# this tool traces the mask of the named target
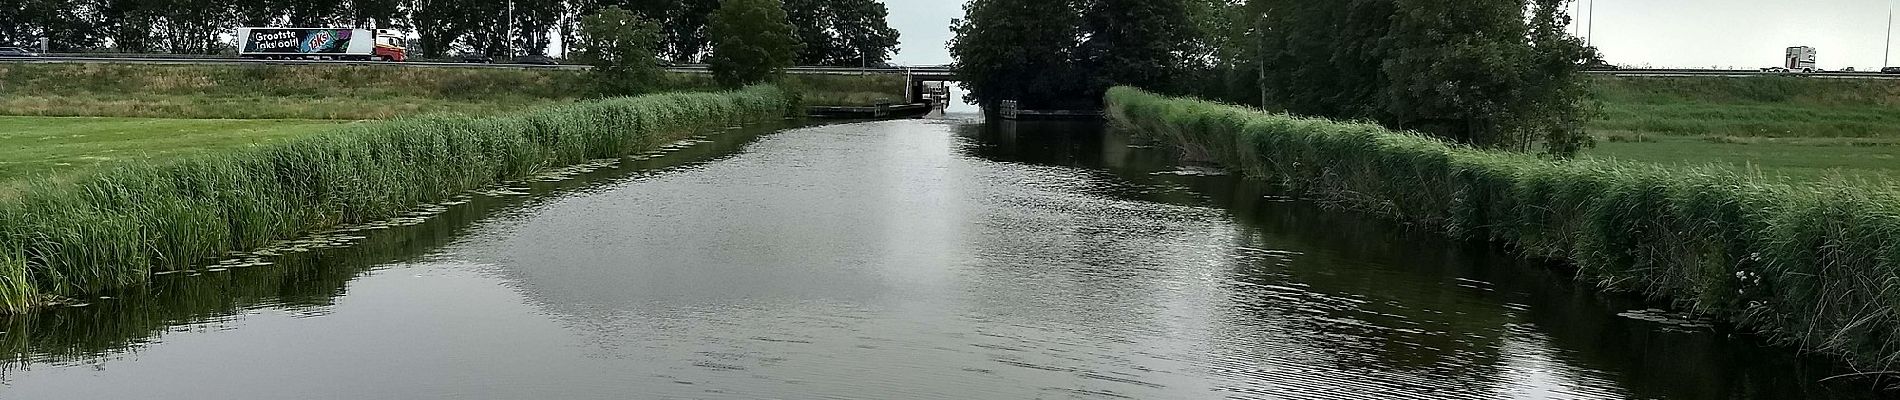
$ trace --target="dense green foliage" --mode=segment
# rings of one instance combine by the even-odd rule
[[[950,44],[955,65],[973,101],[990,110],[1000,101],[1016,100],[1025,108],[1089,108],[1099,105],[1102,93],[1114,84],[1173,87],[1192,60],[1188,58],[1200,34],[1190,22],[1188,0],[974,0],[965,4],[965,18],[953,22],[955,37]]]
[[[654,85],[661,82],[663,72],[653,51],[660,41],[660,27],[618,7],[608,7],[594,14],[584,17],[581,22],[582,40],[577,43],[578,58],[592,67],[588,73],[597,92],[607,95],[629,95],[638,94],[652,89]]]
[[[953,22],[954,39],[949,44],[962,85],[971,93],[967,100],[974,101],[987,111],[1003,100],[1019,100],[1026,108],[1059,108],[1078,101],[1085,88],[1079,80],[1081,70],[1074,63],[1076,38],[1080,36],[1079,27],[1080,15],[1065,1],[1009,0],[974,0],[964,4],[965,18]]]
[[[84,293],[146,282],[152,272],[193,268],[226,251],[251,248],[316,229],[394,217],[412,207],[499,182],[523,177],[544,169],[650,149],[696,131],[780,118],[792,109],[786,93],[774,87],[755,87],[733,92],[664,94],[578,103],[495,117],[436,116],[349,126],[337,131],[253,148],[153,164],[127,164],[57,181],[49,180],[0,199],[0,252],[0,283],[0,310],[20,311],[46,296]]]
[[[1192,93],[1306,115],[1367,120],[1477,146],[1528,151],[1537,147],[1556,156],[1569,156],[1592,144],[1582,125],[1589,119],[1588,87],[1580,66],[1595,54],[1564,30],[1569,22],[1564,0],[1487,0],[1460,2],[1422,0],[1303,1],[1297,0],[1252,0],[1241,2],[1204,0],[975,0],[965,3],[966,19],[953,22],[952,54],[971,97],[987,110],[1004,100],[1015,100],[1025,108],[1081,108],[1099,104],[1101,93],[1114,84],[1144,87],[1166,93]]]
[[[736,87],[763,82],[782,73],[783,69],[794,65],[800,45],[780,0],[722,0],[719,9],[714,13],[710,27],[713,39],[713,51],[708,61],[715,80],[725,87]]]
[[[798,65],[871,67],[885,64],[897,49],[900,33],[887,24],[888,10],[882,3],[875,0],[786,0],[784,7],[802,45],[796,60]]]
[[[1672,299],[1699,312],[1718,316],[1810,349],[1846,355],[1867,366],[1890,367],[1900,363],[1900,258],[1900,193],[1849,186],[1792,186],[1759,182],[1719,171],[1591,160],[1562,161],[1448,144],[1425,136],[1370,125],[1291,116],[1190,99],[1169,98],[1130,88],[1116,88],[1108,94],[1109,113],[1114,121],[1310,197],[1472,237],[1507,242],[1535,256],[1569,260],[1583,277],[1609,289],[1629,290]]]
[[[1372,120],[1390,127],[1421,131],[1446,139],[1484,147],[1527,150],[1539,145],[1548,153],[1567,156],[1589,145],[1581,125],[1587,118],[1587,86],[1580,66],[1594,54],[1563,29],[1570,22],[1562,0],[1490,0],[1470,2],[1415,0],[1377,0],[1342,2],[1310,2],[1286,0],[1253,0],[1241,8],[1243,15],[1259,16],[1252,31],[1229,31],[1243,36],[1226,41],[1231,45],[1253,44],[1251,51],[1259,61],[1244,66],[1257,69],[1258,95],[1232,91],[1213,95],[1303,115]]]
[[[357,27],[407,30],[417,35],[411,51],[430,59],[465,52],[496,56],[545,54],[556,37],[563,43],[577,43],[586,36],[578,26],[583,17],[613,6],[628,11],[661,27],[656,54],[679,63],[698,62],[707,52],[711,39],[708,25],[719,0],[89,0],[22,0],[19,8],[0,6],[0,45],[36,46],[45,38],[55,52],[99,51],[207,54],[232,53],[235,47],[224,38],[240,26]],[[880,63],[896,48],[896,32],[887,27],[885,7],[872,0],[801,0],[789,5],[797,15],[809,15],[815,19],[799,21],[817,27],[808,39],[825,39],[802,54],[825,65],[857,65],[863,60]]]

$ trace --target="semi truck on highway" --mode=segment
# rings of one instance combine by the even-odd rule
[[[1788,47],[1785,54],[1783,67],[1786,72],[1812,73],[1818,71],[1817,64],[1817,53],[1815,48],[1807,46],[1797,46],[1795,47]]]
[[[237,30],[238,49],[240,58],[265,59],[354,60],[359,61],[403,61],[407,59],[406,38],[394,31],[346,28],[284,28],[242,27]]]

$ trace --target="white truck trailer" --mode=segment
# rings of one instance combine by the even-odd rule
[[[242,27],[237,30],[239,56],[243,58],[266,59],[356,60],[361,61],[403,61],[407,59],[406,39],[396,31],[346,28],[288,28]]]

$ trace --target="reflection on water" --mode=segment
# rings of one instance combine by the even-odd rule
[[[911,120],[801,128],[770,135],[733,131],[679,154],[557,183],[538,183],[534,196],[479,198],[423,225],[372,233],[364,244],[281,260],[278,265],[172,278],[75,307],[6,319],[5,398],[333,398],[337,397],[562,398],[1616,398],[1759,399],[1871,397],[1864,383],[1828,387],[1813,382],[1837,372],[1831,363],[1795,357],[1717,328],[1662,325],[1617,315],[1652,306],[1578,287],[1562,269],[1510,257],[1486,244],[1457,242],[1382,221],[1320,209],[1202,165],[1179,165],[1168,151],[1093,124]]]

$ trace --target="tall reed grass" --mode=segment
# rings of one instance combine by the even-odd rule
[[[1580,277],[1608,289],[1634,291],[1663,298],[1808,349],[1843,355],[1859,364],[1887,368],[1900,365],[1900,193],[1878,189],[1826,184],[1796,186],[1763,182],[1715,169],[1675,168],[1597,160],[1554,161],[1523,154],[1482,151],[1373,125],[1297,117],[1185,98],[1171,98],[1121,86],[1107,93],[1108,114],[1118,125],[1177,144],[1187,150],[1316,199],[1443,230],[1459,236],[1507,242],[1532,255],[1566,260],[1578,267]]]
[[[126,165],[60,181],[46,180],[0,200],[0,311],[19,312],[50,296],[73,295],[145,282],[154,271],[186,269],[229,251],[259,247],[271,241],[338,224],[372,221],[394,216],[415,205],[434,202],[471,189],[528,175],[544,169],[650,149],[700,130],[785,117],[796,106],[787,93],[770,85],[729,92],[663,94],[576,103],[498,117],[432,116],[349,126],[332,132],[249,149],[210,154],[157,165]]]

